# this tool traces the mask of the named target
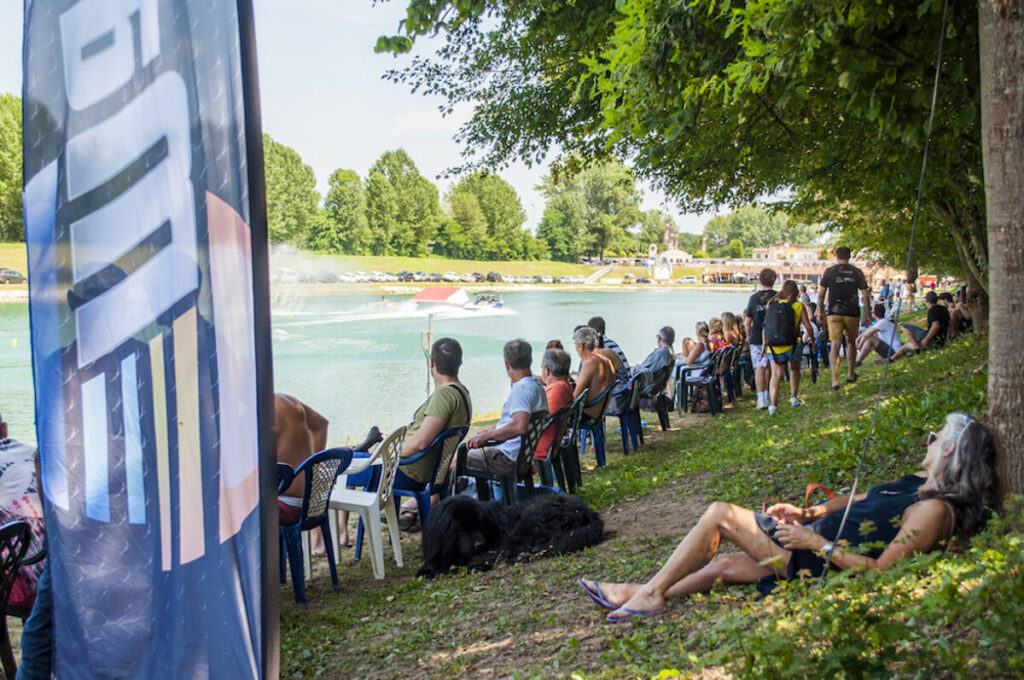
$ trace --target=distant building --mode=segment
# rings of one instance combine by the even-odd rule
[[[685,251],[677,249],[670,249],[656,255],[659,262],[664,262],[671,265],[676,266],[687,264],[693,260],[693,256]]]
[[[821,248],[816,246],[803,246],[785,242],[764,248],[752,248],[752,259],[759,260],[788,261],[795,261],[802,262],[815,261],[820,260]]]

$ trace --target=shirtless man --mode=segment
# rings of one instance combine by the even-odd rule
[[[326,449],[328,420],[311,408],[292,396],[278,393],[275,398],[276,460],[296,468],[314,453]],[[305,488],[305,474],[300,472],[278,500],[280,525],[285,526],[293,524],[301,518],[302,500]]]
[[[582,362],[573,396],[578,397],[584,389],[589,389],[588,396],[589,402],[584,408],[584,413],[591,418],[600,417],[603,403],[597,399],[615,380],[615,368],[612,361],[598,350],[599,336],[593,328],[583,327],[576,330],[574,334],[574,344]]]

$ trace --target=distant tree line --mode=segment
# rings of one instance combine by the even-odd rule
[[[645,254],[650,243],[662,244],[666,228],[672,235],[679,231],[670,216],[660,211],[641,211],[641,195],[631,170],[618,163],[599,164],[561,181],[546,176],[540,188],[548,203],[535,235],[525,227],[526,215],[516,189],[493,172],[479,169],[458,179],[442,196],[436,186],[420,173],[415,163],[404,149],[385,151],[363,178],[352,169],[337,169],[330,175],[327,193],[321,204],[313,171],[294,150],[264,135],[269,232],[271,241],[330,253],[420,256],[432,254],[455,258],[485,260],[532,260],[546,258],[573,262],[584,256]]]

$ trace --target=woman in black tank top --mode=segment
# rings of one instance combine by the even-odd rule
[[[966,414],[949,414],[941,432],[929,434],[926,457],[919,472],[855,496],[841,534],[839,528],[849,497],[838,497],[826,503],[804,509],[788,504],[773,505],[764,515],[729,503],[714,502],[653,578],[644,584],[612,584],[583,580],[578,582],[592,599],[612,610],[606,619],[611,623],[660,610],[665,598],[707,591],[716,583],[756,583],[760,578],[820,574],[827,558],[832,569],[885,568],[900,558],[934,549],[954,537],[964,539],[976,532],[997,504],[998,492],[992,443],[988,429]],[[713,558],[722,539],[734,544],[743,551]],[[849,548],[864,543],[881,543],[887,546],[863,551]]]

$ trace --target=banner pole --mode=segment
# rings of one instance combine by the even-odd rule
[[[276,498],[276,456],[269,284],[269,262],[265,176],[254,17],[251,0],[237,0],[246,139],[253,277],[253,302],[258,400],[260,500],[261,610],[261,648],[263,679],[279,678],[280,650],[278,522]]]

